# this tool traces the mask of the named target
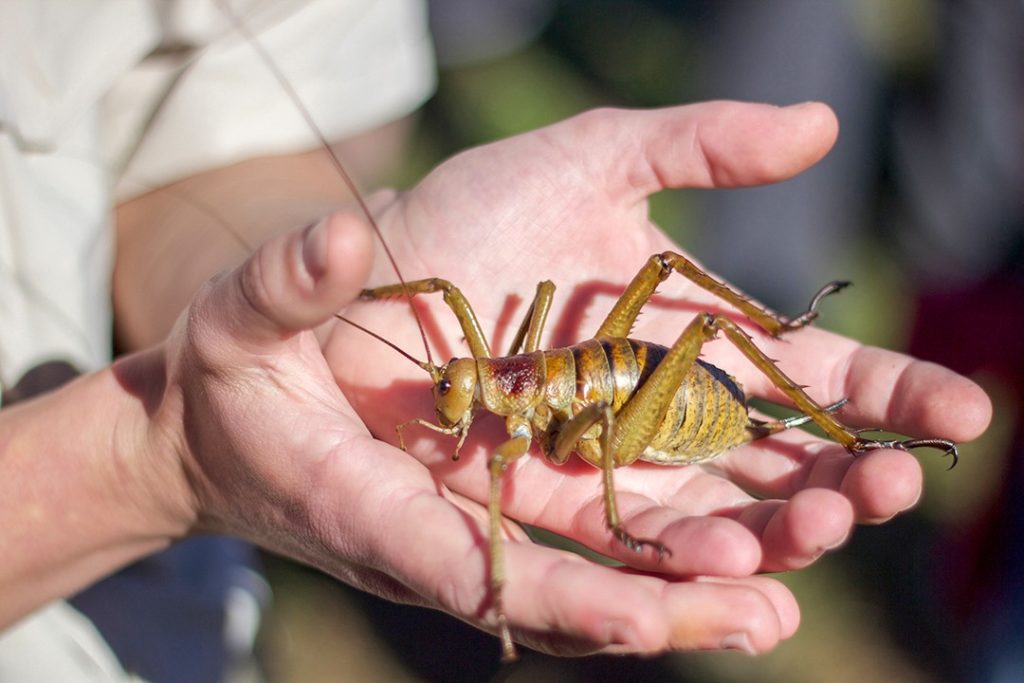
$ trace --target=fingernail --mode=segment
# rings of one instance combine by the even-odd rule
[[[305,268],[314,282],[320,279],[327,270],[327,219],[325,218],[306,228],[303,237],[302,255]]]
[[[724,637],[721,642],[722,649],[730,649],[740,651],[750,655],[755,655],[756,653],[750,641],[748,634],[744,632],[735,632]]]

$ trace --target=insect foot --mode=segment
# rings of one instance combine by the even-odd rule
[[[621,527],[612,527],[611,531],[614,537],[627,548],[637,553],[641,552],[644,547],[651,547],[657,552],[659,561],[665,556],[672,557],[672,552],[667,546],[657,540],[637,538],[627,532]]]
[[[774,336],[777,337],[784,333],[793,331],[799,329],[808,325],[819,317],[818,306],[822,300],[829,295],[840,291],[848,287],[852,284],[850,281],[841,281],[837,280],[828,283],[815,294],[808,306],[807,310],[803,313],[793,318],[784,321],[780,329]]]
[[[948,469],[952,469],[958,463],[959,457],[957,446],[954,442],[946,439],[907,439],[903,440],[867,439],[858,436],[856,440],[848,449],[854,456],[862,454],[870,450],[885,449],[894,449],[908,452],[916,448],[932,448],[944,451],[943,456],[952,455],[952,461]],[[874,430],[861,430],[865,432]]]

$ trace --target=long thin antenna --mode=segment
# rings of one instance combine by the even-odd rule
[[[330,158],[332,164],[353,196],[372,227],[400,283],[407,298],[421,336],[427,357],[427,362],[432,366],[433,362],[425,330],[410,293],[396,261],[379,227],[355,182],[351,177],[294,89],[255,35],[233,11],[225,0],[215,0],[218,6],[250,44],[290,99]],[[341,316],[336,316],[341,320],[368,333],[369,331]],[[384,340],[377,335],[370,333],[374,337]],[[405,352],[400,352],[410,358]],[[398,348],[389,343],[394,349]]]
[[[420,367],[430,372],[432,376],[435,374],[436,368],[431,361],[426,362],[420,361],[381,335],[335,312],[334,317],[357,329],[383,343]]]
[[[247,253],[252,253],[255,249],[248,242],[243,235],[212,206],[194,197],[189,197],[173,188],[173,186],[168,186],[163,189],[177,199],[194,207],[221,226],[243,249]],[[334,317],[363,332],[390,347],[420,367],[427,370],[433,374],[432,367],[432,362],[426,363],[418,360],[389,340],[367,328],[335,312]]]

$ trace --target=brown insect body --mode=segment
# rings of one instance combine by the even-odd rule
[[[667,347],[643,341],[621,338],[590,339],[569,347],[499,358],[475,359],[479,390],[476,405],[488,412],[507,417],[521,414],[527,418],[545,456],[552,457],[555,439],[561,427],[590,404],[605,403],[615,412],[632,397],[669,351]],[[709,363],[698,361],[687,373],[669,404],[653,438],[637,459],[664,465],[683,465],[706,461],[733,447],[750,440],[753,425],[749,422],[745,395],[732,377]],[[596,467],[601,467],[600,425],[593,425],[577,443],[576,453]],[[615,467],[631,464],[632,460],[617,460]]]

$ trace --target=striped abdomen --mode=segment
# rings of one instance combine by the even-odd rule
[[[623,338],[590,339],[567,348],[538,352],[505,358],[478,360],[482,404],[487,410],[501,415],[522,414],[529,417],[545,451],[550,444],[550,433],[589,403],[607,401],[616,412],[631,398],[664,357],[668,349],[660,345]],[[703,461],[748,440],[748,420],[744,394],[733,379],[722,370],[699,360],[686,375],[669,405],[660,426],[640,459],[661,464],[678,465]],[[596,444],[582,444],[581,455],[593,463]],[[593,439],[599,433],[596,428],[585,436]]]

